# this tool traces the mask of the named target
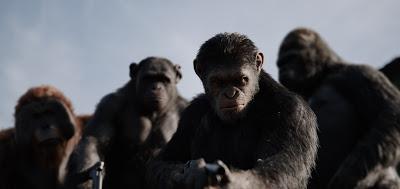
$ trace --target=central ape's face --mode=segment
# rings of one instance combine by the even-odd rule
[[[55,100],[44,100],[46,101],[34,102],[30,103],[24,106],[21,110],[16,117],[16,124],[18,141],[28,144],[38,145],[39,147],[46,148],[55,148],[59,145],[61,145],[68,140],[74,135],[75,131],[75,120],[71,116],[71,112],[61,103]]]
[[[207,75],[206,79],[204,81],[206,94],[212,98],[212,104],[215,111],[222,121],[231,122],[239,119],[245,116],[246,114],[249,103],[253,98],[258,91],[258,80],[259,72],[256,67],[252,64],[243,64],[239,65],[233,65],[229,67],[226,66],[213,68]]]
[[[162,110],[167,107],[172,97],[176,95],[176,84],[178,80],[176,74],[176,73],[171,65],[160,62],[150,62],[152,63],[145,64],[141,67],[136,80],[137,93],[143,104],[147,110],[153,111],[157,111]]]

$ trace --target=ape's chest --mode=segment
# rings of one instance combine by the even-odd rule
[[[342,140],[350,138],[357,138],[359,127],[358,116],[355,108],[351,101],[347,99],[342,95],[334,88],[330,86],[321,86],[309,100],[310,107],[312,108],[315,113],[317,117],[319,130],[320,140],[323,135],[323,141],[325,137],[332,137],[331,141],[335,141],[336,136],[341,136]]]
[[[56,188],[58,184],[57,179],[58,170],[45,169],[41,169],[36,167],[24,168],[19,167],[17,175],[16,176],[23,182],[16,182],[17,188],[22,188],[43,189],[47,189]],[[22,162],[20,166],[23,164]]]
[[[363,128],[362,128],[355,108],[349,100],[348,100],[334,88],[328,85],[320,87],[309,100],[310,106],[316,114],[318,123],[318,134],[320,147],[318,153],[318,168],[321,172],[333,174],[334,171],[353,149],[357,142],[360,138]],[[337,140],[339,136],[341,140]]]
[[[138,147],[142,146],[147,148],[152,147],[159,148],[163,146],[170,140],[172,136],[175,132],[178,124],[178,119],[176,114],[171,113],[159,119],[151,119],[147,117],[143,116],[135,115],[125,118],[123,122],[117,132],[120,139],[121,140],[128,144],[128,146],[133,146]]]
[[[142,175],[145,163],[156,156],[160,150],[172,136],[176,129],[177,123],[173,116],[165,118],[167,119],[154,121],[147,118],[135,115],[125,119],[119,126],[117,130],[110,150],[106,156],[107,173],[110,175],[131,174],[135,174]],[[113,177],[111,180],[120,178]]]
[[[259,141],[259,131],[254,127],[248,125],[248,127],[244,126],[234,128],[218,127],[217,126],[209,130],[205,129],[199,129],[194,138],[192,144],[192,159],[203,158],[208,162],[213,162],[216,160],[221,160],[228,165],[241,169],[248,169],[253,167],[256,161],[256,157],[255,156]]]

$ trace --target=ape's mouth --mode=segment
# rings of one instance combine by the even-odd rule
[[[152,102],[158,102],[163,101],[163,98],[159,97],[152,97],[147,99],[149,100],[147,101]]]
[[[243,104],[236,104],[232,105],[226,106],[219,108],[223,111],[234,111],[243,109],[245,105]]]
[[[159,95],[150,95],[146,97],[145,100],[146,101],[150,103],[156,103],[161,102],[165,99]]]

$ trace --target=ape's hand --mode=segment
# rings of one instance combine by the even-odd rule
[[[208,178],[208,184],[211,186],[224,186],[231,181],[231,174],[229,169],[222,161],[218,160],[214,163],[208,164],[206,164],[205,168]]]
[[[206,164],[204,160],[205,159],[199,159],[195,160],[192,160],[187,162],[184,168],[183,173],[183,181],[184,188],[203,189],[207,184],[207,175],[205,169]]]
[[[225,185],[229,182],[229,178],[230,172],[226,165],[222,161],[218,161],[209,164],[205,163],[204,159],[198,159],[196,160],[192,160],[187,163],[184,168],[182,181],[185,188],[204,189],[211,189],[223,187]]]

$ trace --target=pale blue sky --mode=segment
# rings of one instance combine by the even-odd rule
[[[113,91],[129,80],[128,67],[131,61],[137,62],[148,56],[163,56],[182,66],[184,79],[179,83],[179,89],[182,95],[189,99],[202,91],[201,85],[192,68],[192,61],[201,43],[219,32],[240,32],[249,36],[264,53],[266,58],[264,68],[276,79],[277,71],[275,64],[277,51],[282,38],[292,29],[299,26],[310,27],[318,31],[343,58],[349,61],[369,64],[375,67],[380,67],[396,56],[400,56],[400,1],[396,0],[367,1],[363,0],[339,0],[331,1],[311,0],[275,1],[259,0],[237,1],[227,0],[177,1],[173,0],[163,1],[141,1],[115,0],[111,1],[77,0],[66,1],[56,0],[37,0],[33,1],[7,0],[0,0],[0,127],[12,127],[14,107],[18,98],[30,87],[43,84],[51,84],[63,91],[72,101],[77,113],[91,113],[102,96]]]

